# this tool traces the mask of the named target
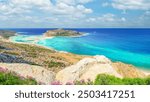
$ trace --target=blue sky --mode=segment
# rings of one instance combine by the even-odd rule
[[[149,28],[150,26],[150,0],[0,0],[0,28],[40,28],[38,27],[46,28],[44,27],[53,28],[89,28],[118,27],[140,27],[144,27]]]

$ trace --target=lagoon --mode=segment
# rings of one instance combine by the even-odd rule
[[[137,29],[117,28],[106,28],[100,29],[96,28],[88,29],[79,29],[81,28],[76,29],[72,29],[70,30],[74,30],[87,33],[87,35],[86,36],[76,37],[54,37],[50,39],[41,39],[44,32],[45,32],[50,29],[45,28],[37,29],[29,29],[25,28],[27,29],[10,29],[16,31],[20,34],[17,36],[12,37],[11,40],[16,42],[33,43],[55,49],[59,51],[64,51],[82,55],[93,55],[91,56],[98,55],[104,55],[109,58],[113,61],[120,61],[129,64],[131,64],[140,68],[149,69],[150,71],[150,29]],[[35,43],[35,39],[39,39],[36,41]]]

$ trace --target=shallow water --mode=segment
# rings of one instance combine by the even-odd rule
[[[125,63],[132,64],[136,66],[148,69],[150,69],[150,29],[75,29],[75,30],[87,33],[89,34],[87,36],[77,37],[72,37],[74,38],[68,37],[55,37],[52,39],[42,39],[37,42],[37,44],[48,47],[53,48],[57,50],[63,51],[67,51],[72,53],[86,55],[98,55],[98,54],[107,56],[109,58],[114,61],[121,61]],[[31,39],[32,36],[32,39],[42,34],[33,34],[33,30],[31,30],[32,32],[25,33],[19,36],[16,36],[12,38],[13,41],[20,42],[26,42],[31,43],[35,40],[32,40]],[[41,31],[41,32],[45,30],[47,29],[45,29]],[[30,40],[29,39],[30,36]]]

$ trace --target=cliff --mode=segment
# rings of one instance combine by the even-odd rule
[[[55,30],[48,30],[45,34],[44,32],[44,37],[48,37],[57,36],[79,36],[84,35],[80,32],[79,32],[71,30],[57,29]]]

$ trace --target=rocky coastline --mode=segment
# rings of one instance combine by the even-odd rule
[[[149,76],[150,76],[150,73],[142,71],[135,67],[131,65],[126,64],[119,62],[113,62],[109,59],[106,57],[102,55],[92,56],[83,56],[70,53],[64,53],[52,50],[53,49],[48,49],[44,47],[28,44],[23,44],[15,43],[8,41],[8,39],[2,36],[2,33],[0,36],[0,67],[5,68],[10,72],[14,72],[24,77],[29,77],[29,76],[33,78],[39,83],[45,84],[49,84],[55,81],[59,81],[64,84],[68,82],[72,82],[80,80],[89,80],[94,81],[97,75],[102,74],[112,75],[119,78],[145,78]],[[46,36],[48,37],[53,36],[55,36],[55,34],[48,33]],[[57,29],[56,32],[54,33],[57,33]],[[73,36],[74,34],[70,35]],[[66,36],[68,35],[63,35]]]

